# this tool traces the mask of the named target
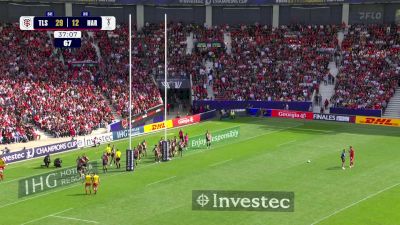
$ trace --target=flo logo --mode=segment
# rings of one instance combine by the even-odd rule
[[[208,195],[202,194],[199,196],[198,196],[197,200],[196,200],[198,204],[202,207],[206,206],[208,204],[209,200],[210,199],[206,196]]]
[[[294,192],[275,192],[253,191],[228,191],[206,190],[192,190],[192,209],[195,210],[222,211],[262,211],[285,212],[294,212]]]

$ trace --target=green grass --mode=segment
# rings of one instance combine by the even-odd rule
[[[240,126],[240,137],[232,141],[214,145],[211,150],[201,149],[186,152],[183,158],[176,158],[166,163],[154,164],[152,156],[142,161],[135,172],[111,172],[105,175],[101,174],[101,185],[98,195],[84,196],[84,189],[81,183],[62,189],[58,189],[38,195],[17,199],[18,178],[49,172],[53,169],[39,169],[42,159],[34,160],[8,166],[5,172],[6,180],[0,183],[0,224],[21,224],[32,221],[27,224],[89,224],[94,221],[103,224],[117,225],[122,224],[147,224],[151,225],[186,224],[194,225],[271,224],[309,224],[313,223],[335,225],[398,224],[400,205],[400,172],[400,129],[396,128],[325,122],[251,118],[243,118],[228,122],[212,121],[184,128],[191,136],[202,135],[206,129],[213,131]],[[203,189],[220,190],[293,191],[295,195],[295,212],[288,213],[264,212],[238,212],[191,211],[191,191]],[[76,157],[84,152],[92,159],[98,159],[106,146],[100,146],[62,154],[64,166],[74,166]],[[340,167],[340,151],[352,144],[356,151],[356,168],[343,170]],[[146,135],[146,141],[152,144],[158,140],[161,134]],[[128,141],[124,140],[114,143],[121,149],[127,149]],[[145,137],[134,138],[135,145]],[[168,131],[176,133],[177,129]],[[310,159],[312,163],[305,163]]]

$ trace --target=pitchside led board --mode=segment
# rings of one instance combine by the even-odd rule
[[[26,31],[54,31],[54,46],[58,48],[77,48],[81,47],[81,30],[90,30],[94,31],[105,30],[115,30],[116,26],[116,21],[115,17],[111,16],[89,17],[60,17],[48,16],[44,17],[26,16],[20,16],[20,29]]]

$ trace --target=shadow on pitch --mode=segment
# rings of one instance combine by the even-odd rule
[[[325,170],[339,170],[343,169],[339,166],[332,166],[334,167],[330,167]]]

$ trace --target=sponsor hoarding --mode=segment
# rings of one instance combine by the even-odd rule
[[[158,122],[160,123],[155,123],[147,125],[144,126],[144,131],[145,133],[155,131],[162,129],[166,128],[165,127],[165,123],[163,122]],[[172,120],[167,120],[166,123],[166,127],[168,128],[172,128],[173,126]]]
[[[67,186],[71,185],[75,183],[82,182],[82,178],[77,170],[76,166],[72,167],[69,167],[42,174],[20,179],[18,183],[19,190],[18,193],[18,197],[20,198],[40,193]],[[88,171],[98,173],[98,166],[96,161],[88,163]]]
[[[112,132],[113,140],[117,140],[130,137],[129,136],[129,129],[125,129],[120,131]],[[140,134],[144,133],[144,126],[142,126],[138,127],[132,128],[131,134],[132,136],[136,136]]]
[[[286,118],[299,119],[303,119],[312,120],[313,118],[313,113],[309,112],[296,111],[282,110],[277,110],[273,109],[271,113],[271,116],[274,117]]]
[[[70,141],[53,144],[34,148],[19,150],[21,151],[12,152],[1,156],[5,161],[7,163],[11,163],[34,158],[41,157],[42,157],[48,154],[53,154],[71,150],[79,148],[78,147],[77,142],[77,140]]]
[[[360,116],[356,116],[356,123],[359,124],[379,125],[384,126],[390,126],[399,127],[400,125],[400,119],[387,118],[373,117]]]
[[[77,144],[79,148],[94,146],[96,140],[96,144],[101,144],[113,141],[113,135],[112,131],[107,133],[94,136],[84,137],[78,138],[77,143],[79,144]]]
[[[234,128],[230,128],[214,132],[211,133],[212,137],[211,141],[213,145],[214,144],[233,139],[238,138],[240,133],[240,127],[232,127]],[[189,149],[194,149],[205,148],[206,146],[206,142],[205,135],[200,135],[193,137],[189,137]]]
[[[354,116],[339,115],[333,114],[327,114],[313,113],[313,119],[316,120],[332,121],[341,122],[354,123],[355,121],[355,120]]]
[[[197,115],[187,116],[183,117],[174,119],[172,120],[173,126],[173,127],[177,127],[187,125],[196,123],[200,122],[200,116],[199,114],[195,114]]]

